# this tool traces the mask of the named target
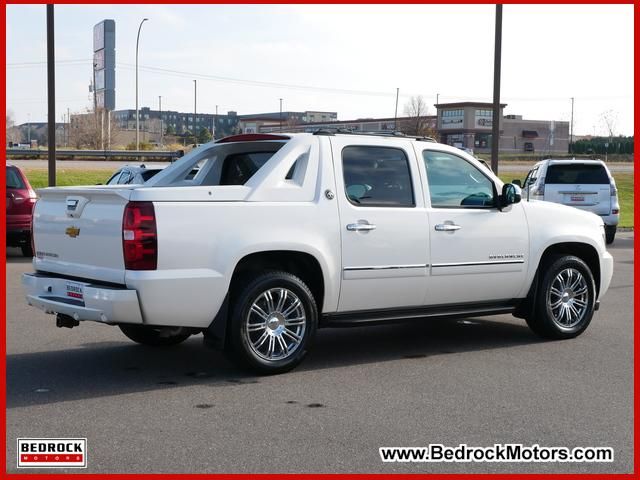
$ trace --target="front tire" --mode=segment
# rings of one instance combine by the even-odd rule
[[[591,271],[584,261],[577,257],[569,255],[558,255],[550,258],[541,265],[541,278],[533,311],[527,318],[528,325],[535,333],[545,338],[556,339],[566,339],[576,337],[586,330],[593,316],[595,307],[595,282]]]
[[[614,241],[617,229],[617,226],[605,226],[605,230],[606,244],[612,244]]]
[[[248,367],[262,374],[275,374],[289,371],[299,364],[305,357],[315,335],[318,319],[318,312],[314,297],[307,285],[299,278],[287,272],[268,272],[259,276],[245,287],[234,299],[232,295],[232,315],[230,319],[229,346],[233,358]]]
[[[181,343],[191,336],[191,333],[180,327],[158,327],[146,325],[124,325],[119,325],[120,330],[130,339],[137,343],[152,346],[171,346]]]

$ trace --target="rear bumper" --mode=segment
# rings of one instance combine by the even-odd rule
[[[600,259],[600,288],[598,298],[601,299],[606,293],[609,288],[613,273],[614,260],[610,253],[604,252]]]
[[[110,287],[82,282],[77,282],[54,276],[40,273],[23,273],[22,282],[26,296],[27,303],[48,313],[58,313],[67,315],[79,321],[93,321],[110,324],[124,323],[137,324],[143,323],[139,300],[136,290]],[[67,287],[70,283],[76,285],[81,285],[83,290],[83,300],[67,297]]]
[[[603,221],[606,226],[617,226],[619,222],[619,214],[612,214],[608,215],[601,215],[601,217]]]

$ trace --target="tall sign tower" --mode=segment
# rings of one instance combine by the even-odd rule
[[[95,25],[93,31],[93,74],[94,96],[94,106],[96,110],[101,109],[109,111],[115,110],[115,21],[107,19]]]

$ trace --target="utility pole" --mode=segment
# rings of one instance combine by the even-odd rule
[[[279,129],[281,133],[282,131],[282,103],[283,99],[281,97],[279,100],[279,106],[280,104],[279,111]]]
[[[47,4],[46,9],[47,39],[47,83],[48,117],[48,186],[56,186],[56,139],[55,135],[56,131],[55,124],[55,75],[54,16],[54,4]]]
[[[70,143],[70,133],[71,125],[70,114],[70,110],[71,109],[67,108],[67,131],[66,146],[68,147]]]
[[[398,108],[399,92],[399,88],[397,88],[396,91],[395,111],[394,116],[394,131],[397,131],[397,116]]]
[[[493,109],[492,127],[491,168],[496,175],[498,174],[498,160],[500,133],[500,87],[501,65],[502,22],[502,4],[496,4],[495,25],[494,61]]]
[[[159,106],[160,126],[160,144],[161,148],[163,144],[163,127],[162,108],[162,104],[161,102],[162,96],[159,96]]]
[[[138,30],[136,43],[135,66],[135,81],[136,115],[136,151],[139,151],[139,115],[138,92],[138,59],[139,41],[141,29],[144,22],[148,20],[148,18],[145,18],[140,22]],[[95,83],[94,88],[95,90]]]
[[[194,114],[193,131],[194,143],[197,143],[196,136],[196,124],[197,104],[197,80],[193,79],[194,85]]]
[[[218,117],[218,105],[215,105],[215,112],[214,123],[213,127],[212,136],[215,141],[216,138],[217,123]]]
[[[570,135],[569,152],[573,154],[573,134],[574,114],[574,97],[571,97],[571,118],[570,131]]]

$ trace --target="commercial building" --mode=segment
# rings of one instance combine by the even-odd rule
[[[492,103],[472,102],[458,102],[456,103],[443,103],[435,105],[437,110],[437,127],[440,142],[450,145],[472,149],[477,153],[489,153],[491,149],[491,141],[493,121]],[[499,148],[501,152],[512,153],[567,153],[569,144],[569,121],[539,120],[528,120],[519,115],[504,115],[503,111],[507,104],[501,104],[499,121],[500,131],[500,137]]]

